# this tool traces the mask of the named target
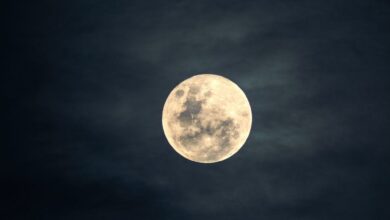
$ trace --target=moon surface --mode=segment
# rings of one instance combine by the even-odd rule
[[[212,163],[224,160],[235,154],[244,144],[249,135],[252,122],[252,116],[250,104],[244,93],[235,83],[224,77],[212,74],[200,74],[189,78],[183,81],[172,90],[167,99],[163,108],[162,121],[164,133],[169,143],[177,153],[190,160],[202,163]]]

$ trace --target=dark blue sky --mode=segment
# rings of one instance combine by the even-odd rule
[[[1,164],[3,169],[1,180],[3,186],[1,219],[84,219],[265,219],[269,220],[356,219],[389,219],[390,149],[389,137],[390,63],[390,4],[386,1],[279,1],[188,1],[133,1],[125,0],[101,1],[71,0],[67,1],[13,1],[3,7],[2,48],[4,65],[1,77],[3,121]],[[245,91],[252,106],[253,122],[252,132],[245,146],[235,155],[224,162],[207,165],[190,162],[173,151],[163,135],[161,117],[163,105],[171,89],[186,78],[204,72],[220,74],[234,81]]]

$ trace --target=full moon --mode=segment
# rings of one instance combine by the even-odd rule
[[[172,90],[167,99],[163,108],[162,122],[164,133],[169,143],[177,153],[190,160],[201,163],[213,163],[225,160],[235,154],[243,146],[249,135],[252,122],[252,116],[250,104],[243,91],[232,81],[222,76],[211,74],[200,74],[189,78],[180,83]]]

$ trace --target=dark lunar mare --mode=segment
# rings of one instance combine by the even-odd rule
[[[203,126],[199,117],[199,114],[202,110],[202,106],[206,101],[205,99],[201,100],[197,100],[193,94],[199,93],[199,89],[195,87],[191,87],[187,99],[183,105],[183,111],[179,113],[177,117],[180,122],[180,125],[185,129],[183,133],[189,133],[189,127],[194,126],[200,130],[194,133],[179,136],[178,140],[182,145],[190,150],[195,150],[192,148],[197,146],[199,138],[200,138],[204,135],[211,135],[209,136],[217,135],[219,140],[218,145],[223,148],[217,152],[210,149],[207,160],[215,158],[220,154],[224,154],[228,150],[231,145],[231,137],[238,138],[239,134],[238,130],[239,126],[234,122],[233,118],[228,118],[224,120],[215,119],[214,123],[209,123],[205,126]]]
[[[184,91],[182,90],[177,90],[175,93],[176,97],[179,98],[183,96],[184,95]]]
[[[202,109],[202,104],[204,103],[204,99],[199,101],[192,97],[188,97],[185,103],[184,104],[184,112],[183,110],[180,114],[179,112],[178,120],[180,121],[180,125],[183,127],[186,127],[192,124],[192,121],[198,117],[198,115]]]

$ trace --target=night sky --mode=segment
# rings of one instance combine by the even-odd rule
[[[13,1],[2,6],[1,50],[2,54],[1,89],[2,96],[1,175],[1,197],[0,219],[76,220],[95,219],[113,220],[118,219],[198,219],[245,220],[390,219],[390,127],[390,2],[385,0],[349,1],[280,0],[268,1],[232,1],[181,0],[175,1],[85,0],[48,1]],[[247,95],[251,104],[253,117],[252,131],[244,147],[232,157],[220,163],[202,164],[184,159],[171,148],[164,135],[161,122],[162,108],[169,93],[177,84],[191,76],[205,72],[220,74],[237,83]]]

